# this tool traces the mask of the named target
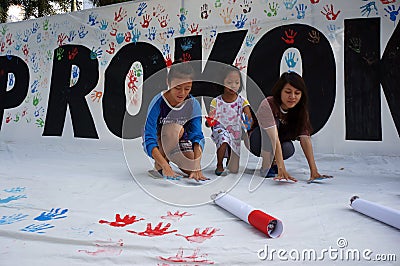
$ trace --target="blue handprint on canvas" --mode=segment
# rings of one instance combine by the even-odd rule
[[[28,232],[36,232],[40,234],[46,233],[41,231],[48,229],[56,227],[54,225],[43,223],[45,224],[38,224],[40,225],[34,224],[29,225],[19,231]]]
[[[68,213],[68,209],[61,210],[61,208],[57,208],[57,209],[52,208],[50,211],[51,212],[42,212],[41,215],[37,216],[34,220],[41,221],[53,220],[57,219],[61,219],[66,217],[68,216],[64,215],[67,211]]]
[[[23,198],[27,198],[26,195],[20,195],[16,196],[10,196],[6,198],[2,199],[0,199],[0,203],[9,203],[11,201],[17,200]]]
[[[0,225],[12,224],[13,223],[20,221],[25,220],[26,217],[28,217],[28,215],[24,215],[20,213],[18,214],[16,214],[8,216],[2,216],[2,218],[0,218]]]
[[[25,187],[14,187],[16,188],[5,189],[3,190],[4,192],[13,193],[19,193],[24,191],[25,189]]]

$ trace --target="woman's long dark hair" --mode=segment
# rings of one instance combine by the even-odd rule
[[[289,110],[287,115],[288,123],[287,125],[289,129],[291,139],[295,139],[301,134],[304,129],[311,135],[312,131],[312,127],[310,122],[308,108],[308,99],[307,88],[305,83],[302,77],[298,74],[294,72],[284,72],[280,77],[273,87],[272,90],[272,94],[276,103],[281,106],[282,102],[281,97],[281,93],[284,87],[287,83],[294,87],[302,92],[302,94],[299,103],[294,107]]]

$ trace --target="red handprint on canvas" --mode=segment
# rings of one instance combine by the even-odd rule
[[[187,236],[179,234],[174,234],[177,236],[181,236],[185,238],[190,242],[202,243],[203,242],[208,239],[210,239],[214,236],[222,236],[220,235],[215,235],[216,232],[220,230],[220,229],[208,227],[205,229],[200,233],[200,228],[197,228],[195,229],[193,234]]]
[[[142,236],[154,237],[155,236],[161,236],[163,235],[173,233],[178,231],[176,230],[166,231],[170,228],[171,224],[169,223],[167,223],[163,228],[163,224],[164,223],[160,222],[153,229],[151,223],[147,223],[147,227],[145,231],[139,232],[138,232],[131,230],[127,230],[127,232],[135,234]]]
[[[132,215],[134,216],[125,215],[122,219],[120,215],[121,214],[116,214],[115,217],[115,221],[109,222],[111,221],[99,220],[100,225],[104,223],[114,227],[124,227],[124,226],[132,224],[139,221],[144,220],[144,218],[136,219],[136,216]]]
[[[186,212],[179,213],[179,211],[174,212],[176,213],[172,213],[169,211],[168,210],[167,215],[163,216],[161,216],[162,219],[173,220],[171,221],[176,221],[180,220],[183,216],[189,216],[193,215]]]

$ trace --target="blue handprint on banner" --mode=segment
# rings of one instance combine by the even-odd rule
[[[188,50],[192,49],[194,42],[188,38],[186,38],[182,41],[181,48],[184,51],[188,51]]]
[[[9,80],[8,84],[8,87],[13,87],[14,85],[14,74],[12,73],[8,73],[8,82]]]
[[[130,31],[134,29],[135,28],[137,24],[134,23],[134,22],[136,18],[131,17],[127,19],[129,20],[126,22],[128,30]]]
[[[390,20],[394,22],[394,24],[396,20],[398,15],[399,15],[400,7],[396,10],[396,9],[395,5],[390,5],[392,6],[388,6],[388,8],[384,8],[384,9],[389,15]],[[385,16],[387,16],[386,14]]]
[[[123,33],[117,33],[116,38],[117,43],[120,44],[124,42],[125,38]]]
[[[297,0],[284,0],[283,3],[285,6],[286,10],[292,10],[295,5],[297,2]]]
[[[137,43],[138,42],[141,35],[141,32],[137,29],[135,28],[132,32],[132,41],[133,43]]]
[[[107,21],[103,19],[100,23],[100,27],[99,25],[100,30],[106,30],[108,26],[108,22]]]
[[[360,7],[361,11],[361,15],[364,16],[365,14],[368,18],[370,14],[373,8],[376,12],[376,16],[378,14],[378,10],[374,1],[372,2],[370,2],[365,5]]]
[[[169,27],[166,32],[166,37],[169,38],[173,37],[174,33],[175,33],[175,29],[171,27]]]
[[[247,19],[246,15],[242,14],[241,14],[239,18],[239,15],[236,15],[236,21],[232,21],[232,22],[238,30],[239,29],[240,29],[244,27],[245,23],[247,20]]]
[[[8,216],[2,216],[2,218],[0,218],[0,225],[12,224],[20,221],[25,220],[26,217],[28,217],[28,215],[24,215],[20,213],[21,214],[16,214]]]
[[[93,12],[89,14],[89,16],[87,24],[91,25],[89,26],[94,26],[100,22],[97,21],[97,17],[98,15],[93,13]]]
[[[69,42],[72,42],[77,35],[75,31],[76,30],[71,30],[69,33],[68,37],[67,38]]]
[[[170,48],[169,44],[164,44],[163,47],[163,51],[162,52],[164,56],[165,56],[170,53]]]
[[[186,31],[187,27],[187,24],[183,21],[182,20],[179,24],[179,33],[183,35]]]
[[[78,34],[81,39],[85,37],[88,33],[88,32],[85,27],[86,26],[81,26],[79,30],[78,29]]]
[[[252,47],[254,44],[255,36],[252,34],[251,34],[247,36],[246,39],[246,46],[248,47]]]
[[[90,58],[93,60],[97,58],[101,58],[103,52],[101,48],[99,46],[96,50],[95,47],[93,47],[90,53]]]
[[[39,29],[40,28],[37,22],[33,23],[31,31],[32,34],[38,33],[37,32]]]
[[[148,34],[146,34],[144,35],[148,38],[147,39],[151,41],[155,40],[156,34],[157,31],[155,27],[150,27],[152,28],[148,29]]]
[[[68,216],[64,215],[67,211],[68,213],[68,209],[61,210],[61,208],[57,208],[57,209],[52,208],[50,211],[51,212],[42,212],[41,215],[37,216],[34,220],[41,221],[53,220],[57,219],[61,219],[66,217]]]
[[[304,18],[306,14],[307,6],[304,4],[298,4],[300,5],[296,6],[297,14],[298,12],[297,17],[299,19],[304,19]]]
[[[286,63],[289,68],[294,68],[296,65],[298,61],[298,60],[299,59],[295,60],[295,53],[293,52],[289,52],[285,58]]]
[[[147,8],[147,4],[145,2],[141,2],[143,3],[140,3],[138,8],[136,12],[138,16],[140,16],[144,13],[146,8]]]

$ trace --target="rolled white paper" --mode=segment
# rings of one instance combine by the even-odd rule
[[[257,209],[230,195],[223,192],[213,196],[212,197],[215,203],[215,204],[221,207],[239,218],[249,224],[250,224],[268,236],[272,238],[276,238],[280,236],[283,231],[283,224],[280,220],[273,217],[260,210]]]
[[[392,208],[388,207],[369,201],[361,199],[357,196],[353,196],[350,200],[350,206],[355,210],[363,214],[382,222],[392,226],[400,230],[400,211]]]

